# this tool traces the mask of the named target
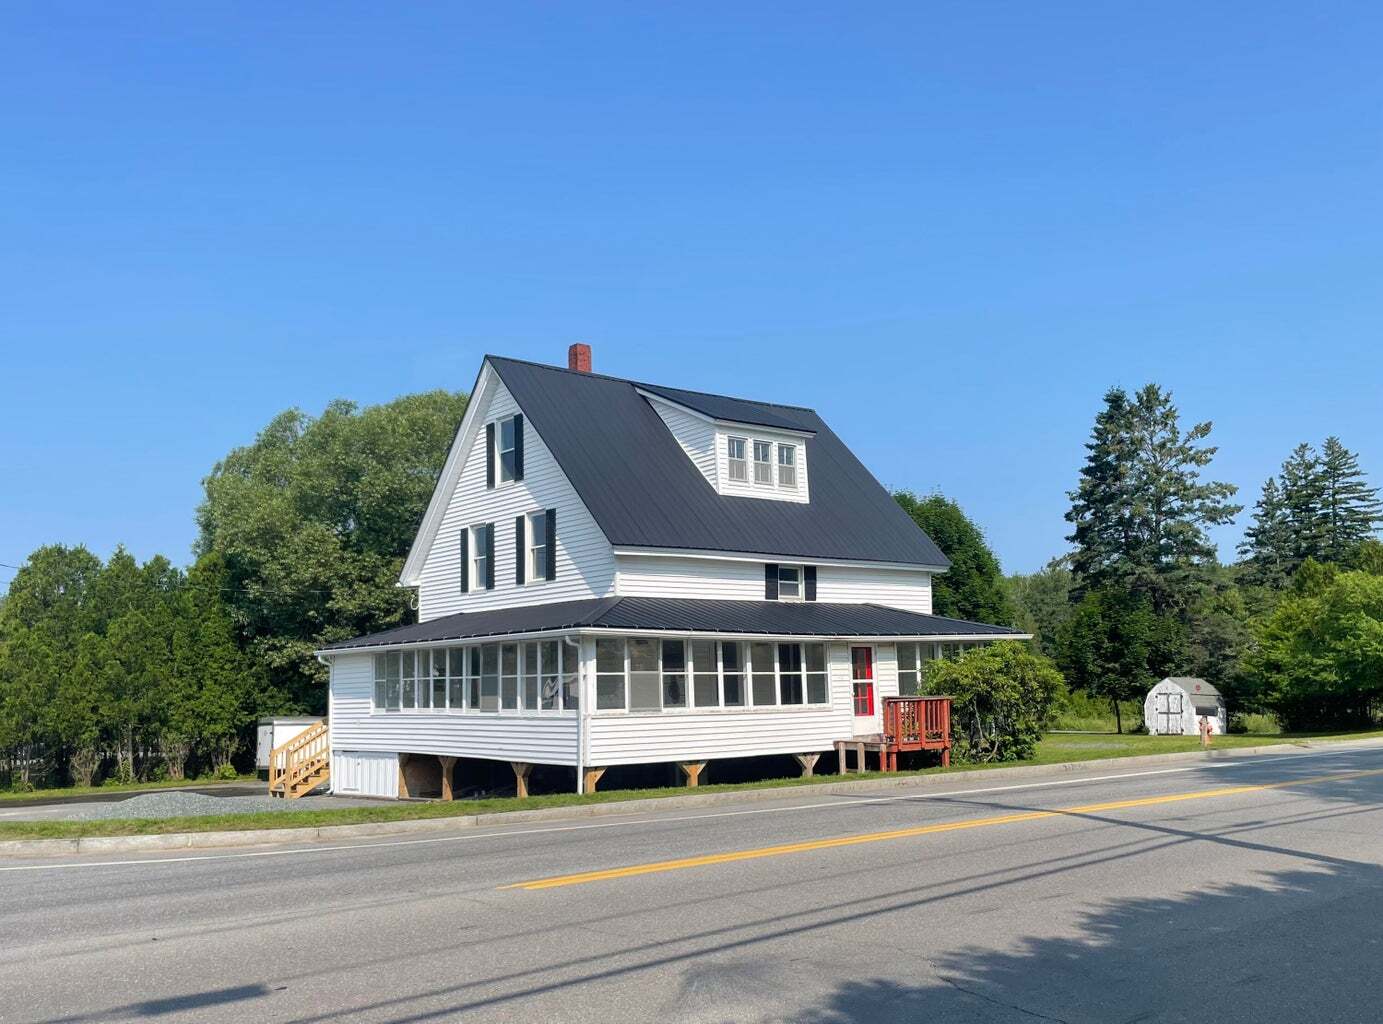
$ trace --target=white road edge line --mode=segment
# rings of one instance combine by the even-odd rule
[[[311,846],[231,853],[56,864],[0,865],[0,873],[28,871],[52,871],[112,867],[119,867],[320,854],[375,848],[391,848],[461,842],[517,836],[648,825],[749,815],[849,808],[871,804],[942,799],[1142,778],[1212,769],[1247,767],[1266,763],[1281,764],[1284,757],[1295,759],[1337,755],[1345,751],[1329,750],[1220,762],[1200,763],[1179,767],[1069,779],[1062,779],[934,793],[923,793],[845,801],[837,800],[782,807],[751,808],[743,810],[641,818],[625,820],[412,839]]]

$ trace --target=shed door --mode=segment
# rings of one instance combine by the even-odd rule
[[[1162,734],[1171,735],[1179,735],[1184,733],[1183,704],[1183,695],[1179,692],[1162,692],[1157,698],[1158,731]]]

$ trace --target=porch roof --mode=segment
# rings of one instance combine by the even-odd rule
[[[876,604],[862,604],[630,597],[610,597],[462,613],[334,643],[320,653],[366,648],[451,641],[568,630],[596,630],[779,636],[915,638],[982,637],[1025,639],[1028,635],[1012,628],[918,613]]]

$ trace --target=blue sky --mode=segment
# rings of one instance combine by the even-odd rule
[[[1065,548],[1063,515],[1092,417],[1106,387],[1157,381],[1173,390],[1186,418],[1215,420],[1216,475],[1240,484],[1247,504],[1295,442],[1337,433],[1383,481],[1380,100],[1383,8],[1376,4],[776,4],[78,4],[48,1],[0,9],[0,343],[4,381],[0,444],[0,562],[15,563],[42,542],[188,558],[201,479],[221,455],[289,405],[315,411],[336,396],[370,404],[423,388],[467,388],[485,351],[560,363],[570,341],[590,342],[602,372],[816,407],[886,485],[951,494],[982,524],[1007,570],[1031,571]],[[1217,534],[1228,556],[1239,529]]]

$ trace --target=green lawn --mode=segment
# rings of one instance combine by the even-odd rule
[[[253,774],[242,774],[235,780],[212,778],[150,781],[126,783],[109,782],[93,786],[72,786],[37,789],[32,791],[0,791],[0,802],[16,800],[28,800],[126,792],[154,791],[181,788],[201,788],[220,784],[258,782],[258,776]]]
[[[264,812],[197,817],[59,822],[0,822],[0,840],[129,835],[321,826],[404,821],[688,795],[687,788],[669,788],[599,792],[585,796],[566,794],[533,796],[527,799],[499,798],[451,802],[382,802],[376,806]],[[957,766],[947,770],[954,773],[993,767],[1011,767],[1021,764],[1051,764],[1196,750],[1199,744],[1197,737],[1155,737],[1106,733],[1050,734],[1041,741],[1036,756],[1030,761]],[[1234,735],[1215,738],[1215,748],[1238,748],[1298,741],[1311,738],[1356,739],[1383,737],[1383,731],[1343,734],[1276,735]],[[784,778],[737,784],[703,785],[696,792],[711,793],[751,789],[800,787],[842,780],[839,775],[819,775],[810,779]],[[849,779],[897,778],[871,771]],[[910,774],[933,774],[943,770],[932,768]]]

